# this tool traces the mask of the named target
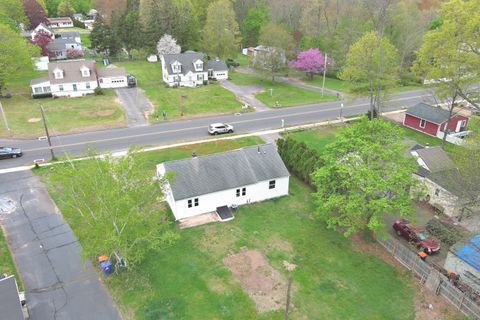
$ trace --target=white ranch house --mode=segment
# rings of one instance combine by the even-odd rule
[[[206,66],[204,62],[204,54],[191,51],[186,51],[185,53],[175,54],[165,54],[161,56],[162,70],[162,77],[164,82],[171,86],[178,86],[193,87],[201,85],[206,81],[210,79],[217,80],[221,80],[228,79],[228,67],[224,61],[217,59],[208,61]]]
[[[53,40],[54,38],[54,33],[51,28],[47,27],[45,24],[41,23],[33,30],[32,30],[30,34],[31,40],[34,40],[37,34],[41,32],[48,34]]]
[[[221,219],[225,220],[221,213],[229,208],[251,203],[288,195],[289,189],[289,173],[273,144],[257,145],[227,152],[205,156],[194,157],[182,160],[166,162],[157,165],[157,176],[162,178],[165,174],[173,173],[173,178],[164,185],[165,197],[174,215],[176,220],[187,218],[207,213],[215,212],[219,213]]]
[[[54,18],[47,18],[48,23],[50,28],[72,28],[74,27],[72,19],[69,17],[58,17]]]
[[[72,60],[52,62],[48,63],[48,77],[41,78],[32,80],[30,84],[32,91],[32,96],[52,95],[54,97],[61,97],[65,96],[72,97],[77,97],[94,93],[95,88],[99,86],[102,88],[115,88],[127,86],[126,74],[124,68],[110,68],[97,70],[95,61],[91,60],[82,60]]]

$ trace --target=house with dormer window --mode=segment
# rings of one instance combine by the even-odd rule
[[[162,70],[162,77],[164,82],[171,86],[176,86],[195,87],[201,85],[206,84],[209,79],[217,80],[228,79],[228,68],[225,62],[217,59],[214,64],[204,62],[205,54],[192,51],[187,51],[179,54],[165,54],[161,56]]]
[[[71,97],[77,97],[94,93],[95,88],[99,86],[102,88],[112,88],[127,87],[127,78],[125,69],[121,68],[113,67],[97,69],[95,61],[81,59],[79,60],[73,60],[50,62],[48,65],[48,77],[32,80],[30,86],[32,89],[32,96],[37,97],[47,96],[60,97],[64,96]]]

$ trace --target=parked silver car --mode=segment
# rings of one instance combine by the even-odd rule
[[[214,123],[209,126],[208,131],[211,135],[214,135],[226,133],[233,133],[234,129],[232,125],[224,123]]]

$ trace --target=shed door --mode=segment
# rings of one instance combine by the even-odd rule
[[[462,128],[462,122],[464,121],[460,120],[458,121],[457,122],[455,132],[460,132],[461,126]]]

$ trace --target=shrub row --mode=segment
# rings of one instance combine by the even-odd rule
[[[291,173],[312,187],[315,188],[311,178],[312,173],[323,165],[323,162],[319,154],[314,150],[308,147],[305,143],[297,141],[289,137],[277,140],[279,154],[290,172]]]

